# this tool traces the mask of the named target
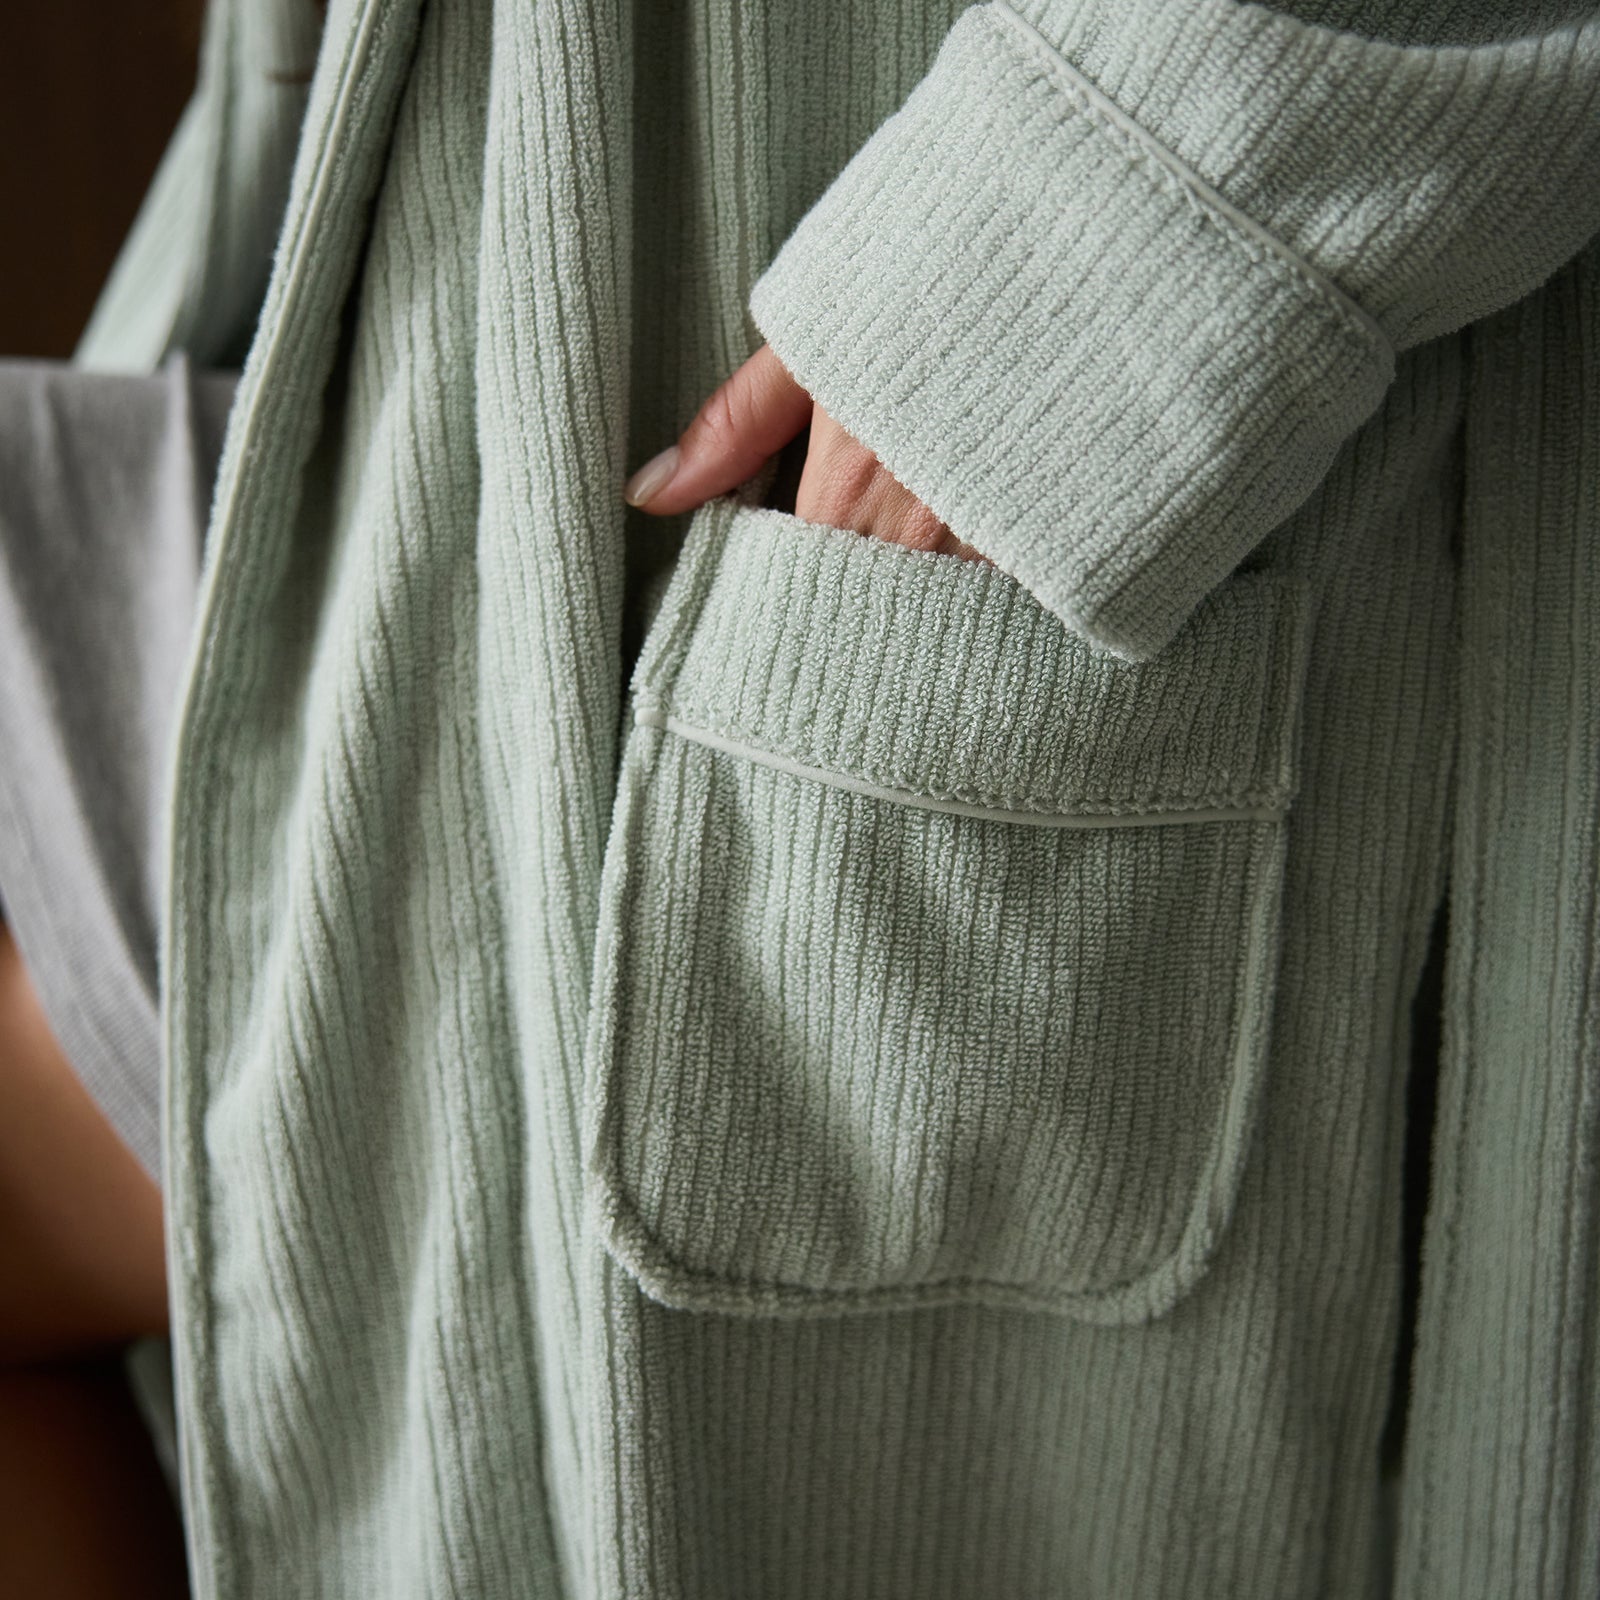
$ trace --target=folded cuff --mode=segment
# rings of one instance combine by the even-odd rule
[[[1394,347],[1381,327],[1334,283],[1235,208],[1116,107],[1007,7],[973,7],[954,26],[929,73],[807,213],[752,290],[751,311],[762,334],[802,385],[961,537],[1012,574],[1069,627],[1112,655],[1141,661],[1164,649],[1202,598],[1317,485],[1343,440],[1376,408],[1394,373]]]

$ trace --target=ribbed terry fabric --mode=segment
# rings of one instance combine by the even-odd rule
[[[1596,278],[1597,22],[1554,6],[1232,4],[630,3],[334,0],[293,160],[234,69],[208,73],[197,114],[261,156],[267,177],[190,137],[166,192],[205,196],[181,228],[147,215],[128,260],[200,314],[165,337],[226,343],[262,257],[216,241],[270,237],[289,194],[225,453],[175,762],[167,956],[169,1242],[185,1502],[197,1594],[861,1600],[1584,1597],[1594,1568],[1594,790]],[[997,565],[959,571],[747,504],[662,524],[623,510],[620,482],[764,334],[823,404]],[[1397,1349],[1408,1006],[1446,887],[1452,906],[1438,1135],[1415,1354]],[[902,804],[884,789],[1111,808],[1248,797],[1270,815],[1062,830]],[[85,355],[140,348],[150,329],[114,300]],[[1399,1477],[1380,1474],[1383,1420],[1409,1392],[1413,1415]],[[213,36],[243,41],[244,0],[216,0]],[[675,731],[666,719],[793,762],[801,773]]]

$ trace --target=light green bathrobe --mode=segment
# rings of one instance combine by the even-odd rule
[[[306,0],[214,0],[202,86],[81,351],[99,366],[248,357],[222,469],[175,771],[167,951],[169,1237],[183,1488],[199,1596],[690,1600],[1593,1599],[1600,1559],[1600,24],[1582,5],[1302,0],[1293,12],[1212,0],[331,0],[324,30]],[[765,508],[765,483],[667,524],[624,510],[620,482],[764,336],[824,406],[995,566],[912,552]],[[1401,1346],[1401,1186],[1412,993],[1448,894],[1444,1035],[1415,1354]],[[1410,1392],[1402,1467],[1380,1471],[1379,1430]]]

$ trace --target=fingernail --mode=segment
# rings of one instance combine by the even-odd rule
[[[642,506],[667,485],[677,470],[680,453],[678,445],[674,444],[653,457],[634,473],[624,486],[624,498],[630,505]]]

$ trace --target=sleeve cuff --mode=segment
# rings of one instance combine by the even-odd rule
[[[929,73],[808,212],[752,289],[750,310],[764,338],[814,398],[965,540],[1014,575],[1069,627],[1103,650],[1132,661],[1162,650],[1208,591],[1316,487],[1345,438],[1376,409],[1394,373],[1394,345],[1381,326],[1324,274],[1229,203],[1182,160],[1124,114],[1009,7],[974,6],[955,23]]]

